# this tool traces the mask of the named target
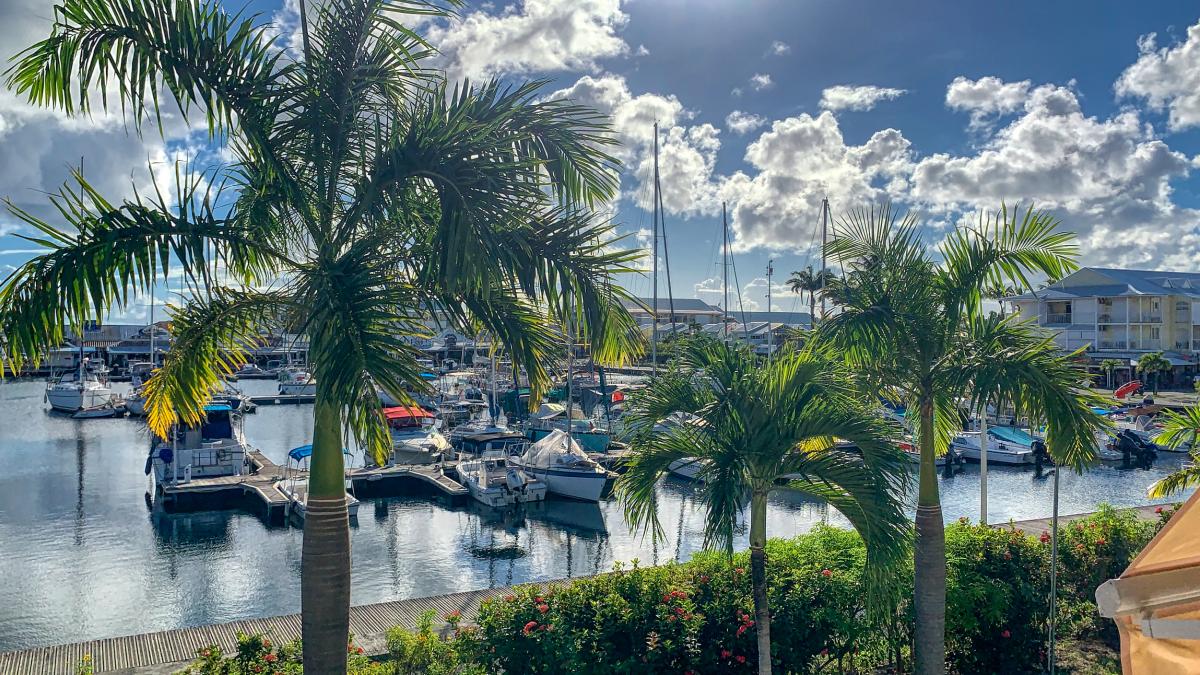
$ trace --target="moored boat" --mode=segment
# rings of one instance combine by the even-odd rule
[[[315,396],[316,392],[316,382],[312,375],[304,369],[290,366],[279,371],[278,376],[278,391],[280,395]]]
[[[465,485],[473,498],[481,503],[490,507],[500,507],[520,503],[544,500],[547,492],[546,484],[535,479],[518,467],[509,465],[506,457],[496,453],[461,461],[456,467],[460,482]]]
[[[387,423],[392,442],[388,465],[411,464],[433,464],[444,460],[452,451],[451,443],[437,429],[434,416],[424,409],[416,406],[396,406],[382,409]]]
[[[525,426],[526,434],[530,440],[536,442],[546,437],[556,430],[563,431],[570,430],[570,434],[585,451],[591,453],[603,453],[608,450],[612,440],[611,433],[597,425],[594,420],[587,418],[576,407],[572,412],[572,418],[568,423],[566,407],[560,404],[547,403],[542,405],[537,413],[530,417]]]
[[[521,455],[510,458],[510,463],[546,484],[550,493],[578,500],[598,502],[608,480],[608,471],[589,458],[572,438],[562,430],[556,430],[540,440],[529,445]]]
[[[176,425],[170,430],[168,441],[156,438],[151,445],[145,468],[147,475],[153,471],[157,484],[162,485],[199,478],[240,475],[246,471],[246,455],[248,448],[242,429],[240,417],[226,404],[213,404],[204,407],[204,418],[198,427]]]
[[[288,498],[287,513],[301,521],[305,520],[309,493],[309,486],[307,472],[301,474],[301,464],[307,465],[313,451],[313,446],[309,444],[295,448],[288,453],[288,460],[285,466],[285,477],[277,482],[276,486],[283,495]],[[349,518],[356,518],[360,504],[352,493],[352,481],[346,477],[346,503]],[[348,451],[343,449],[344,454],[349,455]],[[295,468],[291,467],[294,460]]]
[[[92,408],[106,404],[114,399],[115,395],[107,385],[103,370],[89,368],[88,359],[82,359],[79,368],[62,374],[54,383],[48,385],[46,391],[46,399],[53,409],[62,412],[73,413],[85,408]]]

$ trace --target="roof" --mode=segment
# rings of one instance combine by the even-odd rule
[[[1182,295],[1200,299],[1200,273],[1156,270],[1134,270],[1111,268],[1085,267],[1042,289],[1009,298],[1007,300],[1021,300],[1044,299],[1048,300],[1103,296],[1113,297],[1143,295]]]
[[[728,313],[728,317],[732,320],[740,322],[744,321],[749,323],[768,322],[786,324],[790,326],[808,326],[812,324],[812,317],[808,312],[792,311],[748,311],[743,313],[735,309]]]
[[[669,314],[673,310],[675,314],[723,314],[721,309],[696,298],[676,298],[672,300],[665,298],[658,298],[657,314]],[[622,304],[628,311],[633,312],[650,313],[646,308],[654,308],[653,298],[636,298],[636,301],[626,299],[622,300]]]

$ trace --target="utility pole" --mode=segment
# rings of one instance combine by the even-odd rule
[[[771,316],[772,306],[771,299],[773,268],[773,259],[769,259],[767,269],[767,280],[768,284],[767,295],[768,306],[767,311],[767,348],[768,350],[767,357],[769,361],[773,355],[773,334],[771,320]]]
[[[652,317],[651,353],[652,361],[652,376],[657,374],[658,285],[658,241],[659,203],[657,191],[659,182],[658,147],[658,125],[655,121],[653,128],[654,137],[653,148],[653,166],[655,191],[653,209],[653,218],[652,289],[653,300]]]

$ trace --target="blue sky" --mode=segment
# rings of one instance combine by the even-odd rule
[[[627,168],[622,197],[612,208],[633,246],[651,222],[646,212],[650,124],[657,118],[663,127],[664,197],[675,295],[719,301],[720,202],[729,202],[745,307],[765,308],[765,261],[774,256],[778,284],[791,271],[813,261],[817,203],[827,195],[835,218],[848,208],[886,199],[921,214],[930,242],[979,210],[1030,200],[1055,212],[1080,237],[1084,263],[1193,270],[1200,248],[1200,160],[1200,26],[1200,7],[1184,2],[1142,3],[1118,2],[897,3],[880,0],[527,0],[515,3],[469,3],[459,19],[423,28],[443,53],[440,63],[452,77],[549,78],[548,91],[589,103],[613,115]],[[213,156],[183,124],[169,120],[163,138],[131,138],[117,119],[82,121],[32,110],[5,94],[0,96],[0,144],[7,165],[0,172],[0,194],[32,206],[80,159],[117,197],[148,185],[147,158],[161,168],[190,153]],[[0,9],[0,47],[7,55],[46,34],[48,11],[43,0],[16,0]],[[294,6],[263,0],[250,4],[286,34],[294,24]],[[0,272],[28,257],[28,244],[0,235]],[[792,309],[798,299],[777,289],[775,309]],[[629,282],[634,291],[649,292],[648,278]],[[0,233],[12,230],[13,222],[0,215]]]

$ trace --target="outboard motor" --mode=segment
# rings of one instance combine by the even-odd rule
[[[1035,476],[1040,478],[1043,474],[1045,463],[1052,463],[1045,443],[1040,439],[1035,439],[1030,446],[1033,454],[1035,471]]]
[[[1139,468],[1148,471],[1157,457],[1157,451],[1152,446],[1128,429],[1123,429],[1117,433],[1115,440],[1116,447],[1122,454],[1122,464],[1124,469]]]

